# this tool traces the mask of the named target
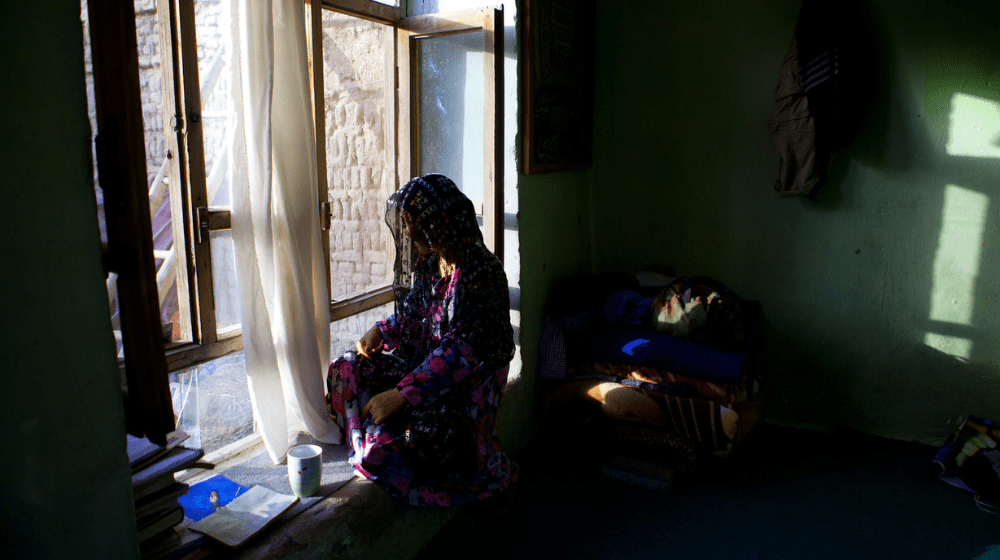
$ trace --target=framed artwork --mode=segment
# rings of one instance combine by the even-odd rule
[[[522,62],[522,93],[524,97],[522,131],[523,174],[539,174],[590,168],[592,160],[593,124],[593,91],[595,2],[591,0],[523,0],[521,9],[523,18]]]

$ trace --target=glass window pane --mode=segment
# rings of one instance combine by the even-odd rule
[[[480,213],[483,199],[484,124],[484,77],[482,48],[483,42],[483,31],[431,37],[418,40],[420,139],[419,174],[435,172],[442,173],[452,179],[475,204]]]
[[[252,411],[246,377],[245,356],[242,351],[169,374],[169,383],[177,428],[186,432],[192,437],[184,445],[203,449],[208,454],[255,432]]]
[[[323,10],[323,68],[324,72],[328,199],[331,203],[332,219],[330,238],[331,293],[335,301],[343,300],[391,283],[393,244],[392,237],[384,223],[385,200],[397,188],[392,175],[393,124],[386,115],[386,99],[393,91],[394,78],[386,69],[385,42],[391,38],[392,28],[343,14]]]
[[[331,362],[347,351],[353,350],[357,341],[379,321],[386,319],[394,312],[394,304],[390,302],[384,305],[341,320],[331,322]]]
[[[229,167],[231,136],[235,129],[236,115],[234,109],[237,105],[232,102],[232,48],[226,48],[232,41],[231,3],[218,0],[195,0],[195,15],[201,106],[201,119],[204,150],[207,198],[209,208],[231,208],[231,192]],[[216,324],[218,333],[240,328],[240,308],[232,237],[230,231],[210,233]]]
[[[209,232],[211,248],[216,322],[218,332],[231,331],[241,326],[241,306],[238,287],[235,274],[235,251],[231,230]]]
[[[201,105],[201,115],[207,182],[208,203],[210,207],[231,207],[231,192],[227,173],[230,143],[229,138],[235,127],[235,104],[231,102],[232,91],[230,86],[232,74],[231,54],[226,47],[231,41],[231,20],[230,3],[219,0],[195,0],[195,13]]]

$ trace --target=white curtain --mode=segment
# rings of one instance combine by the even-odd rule
[[[326,443],[340,443],[340,434],[326,413],[323,380],[329,360],[329,309],[317,197],[317,168],[309,82],[304,2],[291,0],[232,0],[233,59],[233,97],[237,115],[233,141],[232,187],[233,191],[232,227],[242,307],[242,323],[247,372],[254,417],[274,464],[282,462],[290,440],[301,430]]]

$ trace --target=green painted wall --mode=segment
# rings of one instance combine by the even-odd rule
[[[87,116],[79,0],[59,0],[50,2],[7,5],[0,15],[0,51],[6,54],[0,92],[4,108],[0,182],[7,219],[2,222],[0,300],[0,360],[4,388],[0,391],[0,425],[4,426],[0,488],[4,556],[19,558],[132,558],[138,555],[118,374],[106,297],[93,185],[90,175],[90,127]]]
[[[554,283],[568,277],[591,272],[588,173],[584,171],[540,175],[518,176],[520,258],[520,287],[521,291],[520,312],[521,353],[523,373],[521,385],[513,388],[505,394],[501,407],[499,423],[502,437],[507,424],[513,424],[513,417],[518,419],[517,429],[510,428],[512,432],[527,435],[535,435],[538,406],[538,389],[537,378],[540,342],[546,300]],[[505,412],[513,407],[526,412],[516,417]]]
[[[595,160],[591,180],[595,270],[634,271],[652,262],[674,265],[682,273],[710,275],[764,305],[767,348],[760,365],[766,375],[766,421],[822,428],[840,423],[890,437],[936,442],[953,430],[958,416],[974,414],[1000,420],[1000,242],[996,234],[1000,215],[1000,45],[995,36],[1000,4],[987,0],[960,3],[867,1],[882,76],[876,102],[855,145],[840,155],[819,201],[780,198],[773,188],[779,162],[767,128],[778,70],[791,39],[799,3],[792,0],[677,2],[624,1],[599,4]]]

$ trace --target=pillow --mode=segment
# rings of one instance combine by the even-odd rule
[[[650,311],[651,329],[681,339],[721,349],[734,350],[744,347],[744,336],[739,299],[725,286],[705,277],[680,277],[661,291],[655,298]]]

